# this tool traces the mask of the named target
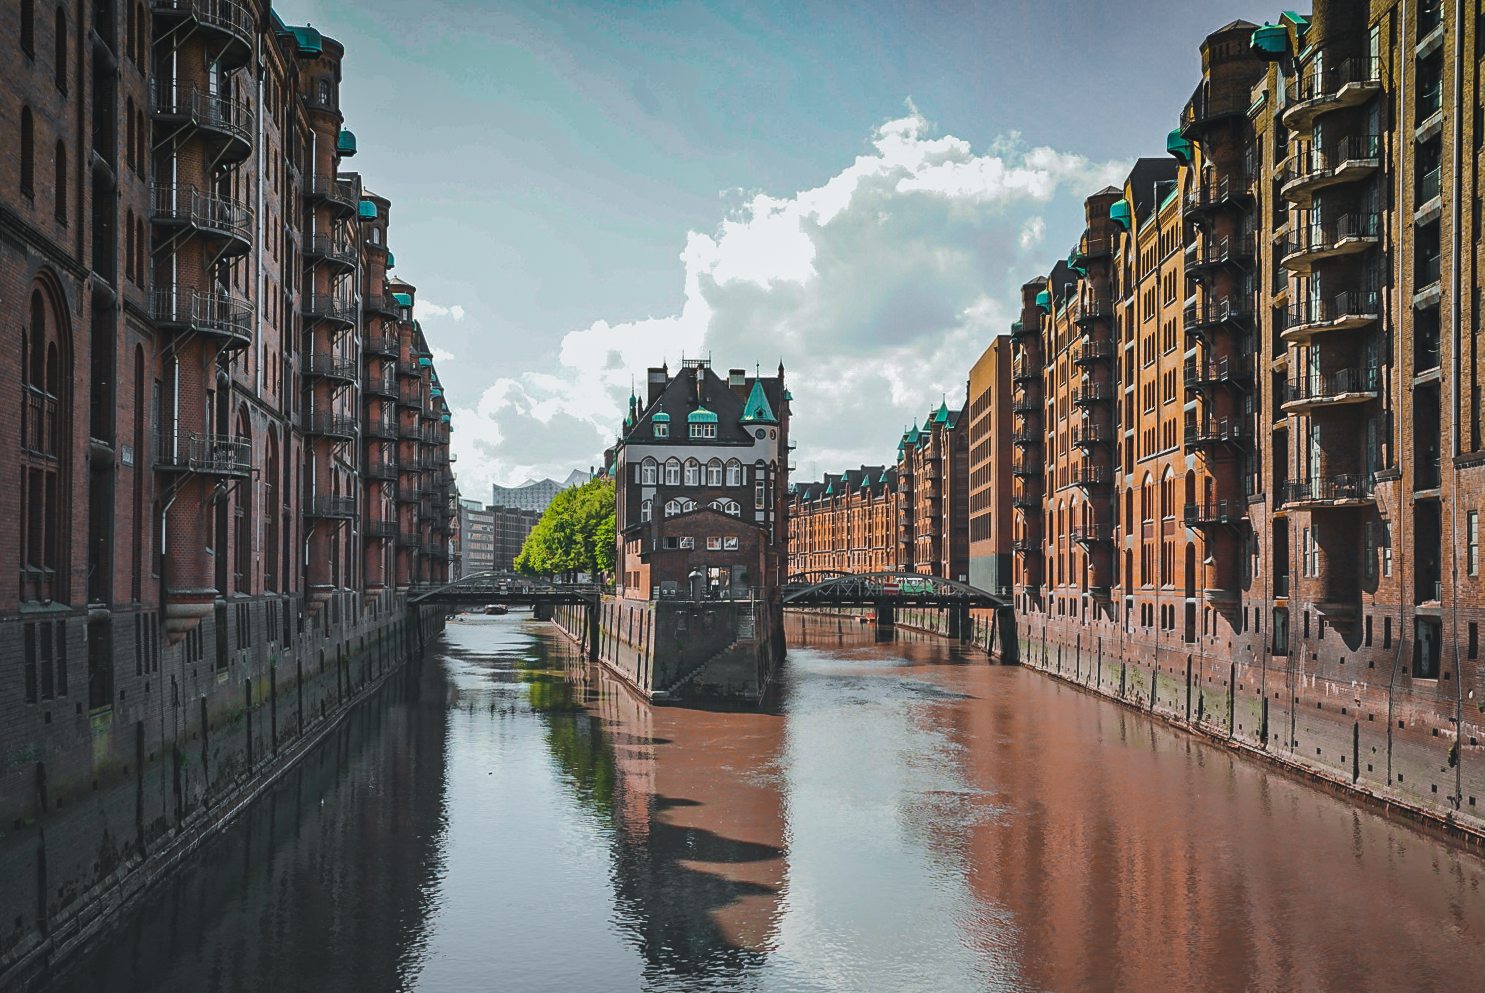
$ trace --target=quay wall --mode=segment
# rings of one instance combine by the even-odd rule
[[[553,607],[552,619],[560,629],[641,694],[657,703],[699,701],[756,704],[765,694],[784,652],[781,610],[767,601],[651,601],[604,595],[595,611],[576,605]]]
[[[1125,630],[1113,621],[1018,611],[1016,620],[1021,663],[1288,768],[1339,791],[1372,801],[1485,850],[1485,711],[1469,692],[1452,702],[1447,695],[1420,692],[1408,675],[1401,641],[1390,664],[1349,653],[1337,637],[1335,652],[1273,656],[1255,639],[1181,641],[1179,631]]]
[[[444,612],[437,608],[410,609],[391,591],[379,595],[335,594],[312,614],[302,613],[301,597],[232,598],[175,645],[149,635],[159,627],[155,614],[114,611],[110,624],[116,701],[110,709],[90,711],[78,702],[77,688],[44,701],[41,721],[0,728],[0,909],[0,991],[20,990],[119,918],[119,912],[232,817],[387,677],[420,652],[443,628]],[[88,657],[88,617],[63,615],[56,621],[58,652],[75,659]],[[22,651],[22,624],[0,624],[0,654],[18,664]]]

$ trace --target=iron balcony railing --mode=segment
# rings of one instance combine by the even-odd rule
[[[1086,447],[1097,444],[1113,441],[1113,432],[1101,424],[1095,423],[1074,425],[1070,431],[1070,440],[1073,445],[1080,447]]]
[[[346,211],[354,211],[358,203],[358,195],[354,181],[324,176],[316,176],[311,179],[308,191],[311,199],[325,202],[339,207]]]
[[[421,369],[417,361],[399,360],[396,365],[397,375],[407,377],[421,377]]]
[[[1184,383],[1188,390],[1199,390],[1218,385],[1239,385],[1251,381],[1253,369],[1252,357],[1248,355],[1235,357],[1225,356],[1187,359],[1184,368]]]
[[[1325,58],[1323,52],[1317,55],[1288,88],[1288,96],[1291,107],[1313,101],[1329,102],[1337,99],[1342,90],[1353,85],[1380,84],[1380,59],[1371,57],[1359,56],[1334,60]]]
[[[1247,501],[1223,499],[1209,502],[1184,505],[1183,523],[1188,527],[1197,527],[1238,524],[1247,518]]]
[[[1313,373],[1288,381],[1285,386],[1283,403],[1312,402],[1335,400],[1343,397],[1376,393],[1379,389],[1380,373],[1378,366],[1345,368],[1326,374]]]
[[[373,418],[367,421],[366,430],[367,437],[384,440],[391,440],[397,438],[399,433],[397,423],[394,419],[386,418]]]
[[[152,218],[157,223],[182,225],[204,233],[214,234],[237,243],[236,247],[243,251],[251,241],[253,232],[253,213],[249,207],[231,198],[203,192],[190,185],[157,185],[152,190]]]
[[[252,447],[250,441],[226,436],[192,433],[178,439],[173,444],[167,440],[156,462],[157,469],[176,472],[191,472],[217,476],[246,477],[252,473]]]
[[[1077,253],[1086,259],[1094,259],[1106,257],[1112,254],[1114,246],[1114,240],[1109,235],[1086,235],[1078,246]]]
[[[1111,359],[1115,356],[1116,348],[1113,341],[1105,339],[1085,340],[1075,343],[1070,351],[1073,363],[1077,365],[1088,365],[1098,361]]]
[[[396,358],[400,351],[399,339],[395,336],[389,335],[371,335],[363,338],[363,349],[367,354],[387,358]]]
[[[358,362],[354,356],[330,352],[313,352],[307,356],[305,370],[311,376],[355,382],[358,371]]]
[[[398,522],[394,520],[371,520],[363,523],[362,530],[364,536],[374,539],[391,539],[396,537],[399,532]]]
[[[1037,412],[1041,410],[1041,401],[1023,395],[1015,395],[1012,400],[1011,409],[1013,413],[1021,414]]]
[[[1380,215],[1376,213],[1352,213],[1330,222],[1314,223],[1300,227],[1291,238],[1286,240],[1282,253],[1283,259],[1300,258],[1311,254],[1337,251],[1347,243],[1363,243],[1376,240],[1380,233]]]
[[[1076,406],[1085,406],[1098,402],[1114,400],[1116,393],[1116,388],[1110,383],[1094,382],[1079,387],[1071,390],[1071,401]]]
[[[308,412],[304,420],[304,430],[306,434],[337,438],[351,439],[357,435],[357,419],[352,416],[330,412]]]
[[[346,239],[323,235],[314,235],[305,247],[305,256],[312,260],[319,260],[346,268],[354,268],[358,261],[357,247]]]
[[[369,459],[363,466],[363,474],[368,478],[382,481],[395,480],[399,473],[399,463],[394,459],[386,457]]]
[[[1188,214],[1199,214],[1242,202],[1251,196],[1252,178],[1243,172],[1215,178],[1207,177],[1186,193],[1183,199],[1183,211]]]
[[[1218,237],[1204,236],[1200,241],[1191,243],[1185,250],[1185,265],[1188,270],[1195,271],[1226,265],[1241,265],[1253,257],[1253,240],[1251,231],[1244,230],[1235,235]]]
[[[1437,166],[1434,168],[1421,174],[1418,179],[1416,201],[1416,205],[1424,205],[1441,195],[1442,186],[1441,182],[1442,172],[1441,167]]]
[[[1012,544],[1012,551],[1016,553],[1031,554],[1040,552],[1042,548],[1041,542],[1029,539],[1013,539]]]
[[[367,311],[397,318],[401,317],[402,306],[389,294],[372,294],[363,298],[363,305]]]
[[[238,144],[244,153],[251,145],[253,134],[253,115],[246,102],[192,85],[180,85],[172,86],[155,81],[151,85],[151,105],[153,116],[165,120],[186,123],[226,136]]]
[[[1209,297],[1186,307],[1183,314],[1184,330],[1189,335],[1199,335],[1208,329],[1227,324],[1235,329],[1247,328],[1252,316],[1252,303],[1248,296],[1241,294],[1231,294],[1226,296]]]
[[[1074,468],[1070,474],[1070,483],[1075,486],[1083,487],[1104,486],[1112,483],[1112,474],[1106,467],[1085,465]]]
[[[1012,376],[1013,382],[1030,382],[1040,380],[1043,374],[1042,370],[1034,366],[1027,360],[1018,359],[1013,365]]]
[[[1043,472],[1043,466],[1040,461],[1031,459],[1022,459],[1012,461],[1012,474],[1018,476],[1040,476]]]
[[[1378,290],[1345,291],[1330,298],[1303,301],[1287,309],[1284,331],[1297,332],[1318,325],[1337,323],[1350,323],[1375,320],[1380,313],[1381,296]]]
[[[1347,166],[1360,170],[1378,165],[1382,148],[1382,138],[1378,135],[1353,135],[1342,139],[1325,149],[1308,148],[1294,153],[1285,161],[1280,182],[1285,185],[1305,183],[1331,177]]]
[[[301,309],[305,317],[314,320],[330,321],[350,325],[355,325],[357,311],[355,305],[349,297],[332,294],[308,294],[303,298]]]
[[[1114,527],[1110,524],[1094,524],[1076,527],[1071,530],[1071,536],[1074,543],[1083,544],[1107,543],[1114,541]]]
[[[1286,505],[1314,502],[1318,503],[1339,502],[1364,502],[1373,498],[1373,481],[1370,474],[1347,473],[1305,480],[1286,480],[1281,485],[1281,502]]]
[[[353,496],[333,495],[315,495],[308,502],[307,512],[309,516],[323,518],[353,518],[356,513],[356,501]]]
[[[1072,309],[1073,320],[1075,324],[1082,326],[1088,324],[1097,319],[1113,317],[1113,304],[1111,298],[1106,296],[1097,296],[1085,299],[1080,297],[1074,301]]]
[[[368,376],[364,383],[363,390],[367,395],[384,398],[394,398],[398,395],[397,379],[391,375],[378,375]]]
[[[238,42],[250,45],[255,35],[255,21],[250,9],[235,0],[150,0],[151,9],[159,15],[192,18],[207,29],[229,35]]]
[[[1212,93],[1208,84],[1202,83],[1182,109],[1180,121],[1183,136],[1188,137],[1208,126],[1222,120],[1246,115],[1251,105],[1251,100],[1246,88],[1235,86]]]
[[[398,437],[403,440],[409,440],[416,441],[421,440],[421,432],[416,419],[404,422],[400,422],[398,426]]]
[[[1037,445],[1041,444],[1042,436],[1040,432],[1024,430],[1013,431],[1011,438],[1013,445],[1025,447]]]
[[[252,309],[249,303],[224,293],[205,293],[197,291],[173,291],[166,289],[157,289],[151,295],[151,313],[156,324],[178,330],[197,332],[224,339],[227,346],[242,347],[251,343],[253,331]]]
[[[1237,418],[1215,418],[1199,419],[1190,416],[1185,420],[1184,440],[1187,448],[1200,448],[1223,444],[1245,444],[1251,436],[1249,425],[1245,420]]]

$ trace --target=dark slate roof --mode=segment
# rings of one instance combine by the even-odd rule
[[[652,441],[652,417],[663,412],[669,417],[671,426],[670,440],[682,443],[689,441],[686,425],[690,414],[702,408],[716,415],[718,424],[717,441],[743,444],[752,438],[750,426],[744,422],[746,399],[735,394],[725,380],[708,366],[684,367],[672,376],[661,395],[641,412],[634,425],[626,428],[625,439],[646,442]],[[783,390],[779,377],[748,377],[745,382],[751,391],[761,391],[770,416],[783,409]],[[754,423],[777,423],[755,419]]]

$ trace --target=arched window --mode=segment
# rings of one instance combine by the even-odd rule
[[[54,75],[56,87],[65,93],[67,89],[68,51],[67,36],[67,22],[64,8],[58,7],[55,16],[55,54]]]
[[[55,188],[54,211],[56,220],[65,226],[68,220],[67,152],[64,143],[58,140],[55,149],[55,173],[54,178]]]
[[[672,458],[665,463],[665,485],[680,485],[680,474],[681,470],[679,460]]]
[[[696,486],[700,485],[700,467],[698,462],[693,459],[688,459],[685,464],[684,469],[684,484],[688,486]]]
[[[723,467],[720,461],[714,459],[706,466],[706,484],[709,486],[721,486],[723,481]]]
[[[643,485],[648,485],[652,486],[657,484],[658,470],[658,464],[652,459],[646,458],[641,466],[641,481]]]
[[[23,107],[21,112],[20,127],[20,191],[29,198],[34,196],[34,120],[30,107]]]
[[[741,510],[739,503],[731,499],[719,499],[711,502],[710,507],[720,512],[734,516],[740,516]]]
[[[71,377],[65,351],[66,339],[59,327],[60,315],[39,286],[31,294],[28,324],[22,333],[21,364],[22,373],[21,448],[20,480],[21,512],[20,600],[65,603],[67,591],[66,551],[64,547],[66,512],[65,470],[67,465],[68,438],[66,414],[71,410],[64,392]]]
[[[126,162],[130,169],[136,172],[138,171],[135,155],[136,141],[136,124],[134,114],[134,105],[131,96],[126,101],[125,123],[126,127]]]
[[[645,500],[641,502],[640,511],[640,518],[641,522],[650,522],[652,518],[653,506],[653,501],[649,500]]]
[[[321,78],[318,83],[318,92],[319,102],[323,107],[331,107],[331,95],[332,91],[330,81]]]
[[[279,490],[279,460],[278,441],[275,429],[270,425],[267,436],[266,445],[263,499],[264,535],[264,589],[270,591],[277,591],[279,587],[278,578],[279,553],[278,546],[279,520],[281,512]]]
[[[735,460],[729,460],[726,465],[726,485],[731,486],[740,486],[744,485],[744,478],[743,467],[739,461]]]
[[[127,211],[125,224],[126,238],[125,272],[127,279],[135,280],[135,253],[136,249],[134,236],[133,215],[132,208]]]
[[[251,523],[253,519],[252,486],[240,485],[234,489],[231,511],[233,516],[234,566],[234,587],[237,593],[251,593],[253,553]],[[236,440],[249,454],[252,450],[251,426],[245,407],[239,413],[236,428]]]

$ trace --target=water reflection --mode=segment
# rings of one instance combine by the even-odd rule
[[[831,618],[796,619],[779,697],[766,714],[648,707],[542,626],[515,616],[451,624],[444,651],[318,754],[58,989],[195,990],[651,991],[1320,990],[1471,988],[1485,963],[1481,861],[1039,674],[987,664],[924,635],[880,641],[872,630]]]

